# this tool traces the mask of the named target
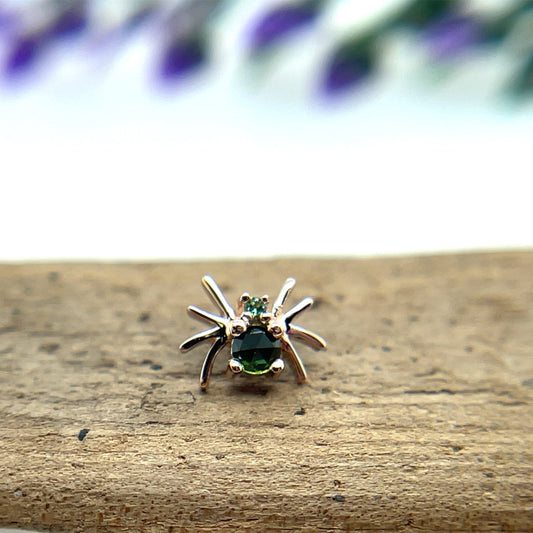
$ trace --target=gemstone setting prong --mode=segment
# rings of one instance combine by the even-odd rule
[[[233,358],[231,358],[228,362],[228,368],[232,374],[239,374],[243,372],[243,366],[241,362]]]
[[[283,359],[279,358],[272,363],[270,370],[271,372],[276,375],[281,373],[284,370],[285,366]]]

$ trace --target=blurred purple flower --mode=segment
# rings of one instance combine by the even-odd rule
[[[157,8],[157,4],[153,1],[147,3],[131,13],[123,23],[121,29],[123,33],[127,33],[136,30],[140,26],[147,20],[156,12]]]
[[[30,33],[23,31],[10,37],[4,67],[4,75],[9,78],[14,78],[30,70],[35,66],[41,53],[54,39],[68,37],[76,35],[86,27],[88,23],[85,1],[76,0],[64,5],[62,9],[53,13],[48,24],[37,31]]]
[[[42,39],[37,35],[22,35],[15,39],[12,44],[11,49],[8,51],[4,67],[4,74],[8,77],[15,77],[29,70],[34,64],[42,47]]]
[[[423,41],[426,43],[432,56],[438,59],[446,59],[455,57],[467,50],[480,43],[482,39],[481,34],[481,24],[478,20],[471,16],[461,15],[449,15],[427,26],[422,36]]]
[[[190,39],[177,40],[169,44],[164,51],[161,60],[159,74],[165,80],[170,80],[186,76],[204,64],[206,57],[204,42],[199,38],[192,38]]]
[[[266,49],[275,44],[288,35],[313,23],[316,19],[320,11],[321,2],[314,0],[306,0],[301,2],[279,6],[266,13],[251,30],[250,49],[253,54],[262,52]]]
[[[207,24],[215,10],[220,4],[222,0],[190,0],[181,4],[171,12],[165,25],[165,40],[159,64],[158,75],[165,82],[183,78],[200,68],[207,60]]]
[[[367,80],[372,73],[374,68],[374,56],[373,39],[371,36],[348,41],[340,45],[332,55],[327,64],[322,82],[322,91],[327,96],[336,96],[360,85]]]
[[[62,38],[74,36],[86,29],[88,25],[88,17],[86,0],[75,0],[68,3],[55,14],[45,32],[48,38]]]

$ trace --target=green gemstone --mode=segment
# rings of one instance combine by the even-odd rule
[[[252,297],[244,303],[244,312],[251,314],[254,319],[266,312],[266,304],[261,298],[257,297]]]
[[[243,372],[250,374],[263,374],[269,371],[272,364],[275,360],[281,357],[281,341],[275,338],[262,327],[251,327],[239,337],[233,339],[231,349],[231,356],[243,364]]]

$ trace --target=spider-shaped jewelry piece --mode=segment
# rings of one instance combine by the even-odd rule
[[[288,361],[294,372],[298,383],[304,383],[307,379],[306,370],[291,341],[291,337],[304,343],[317,350],[326,348],[326,342],[318,335],[292,323],[293,318],[313,305],[313,298],[306,298],[285,313],[282,308],[295,283],[293,278],[287,279],[272,307],[272,311],[267,313],[268,296],[252,297],[247,293],[243,293],[239,299],[237,314],[233,309],[212,277],[206,275],[202,279],[202,283],[209,296],[222,312],[224,316],[216,315],[192,305],[187,308],[192,317],[215,325],[185,340],[179,348],[184,353],[204,341],[215,339],[204,361],[200,377],[200,385],[203,390],[207,389],[215,358],[226,345],[231,342],[231,357],[228,362],[228,371],[234,374],[251,374],[255,375],[270,373],[276,375],[282,372],[285,365],[283,357]]]

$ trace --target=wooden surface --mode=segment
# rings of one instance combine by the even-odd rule
[[[532,453],[533,449],[533,253],[516,253],[371,260],[323,261],[296,260],[244,263],[125,265],[46,265],[0,266],[0,525],[55,531],[330,531],[386,530],[533,531]],[[225,356],[219,358],[208,394],[199,391],[198,376],[207,345],[183,355],[176,349],[182,340],[202,326],[185,315],[189,303],[214,310],[201,288],[200,277],[212,273],[232,302],[243,292],[276,294],[288,274],[299,280],[290,302],[314,295],[317,305],[297,321],[328,339],[328,352],[316,352],[299,345],[313,384],[297,387],[288,369],[279,381],[224,377]]]

